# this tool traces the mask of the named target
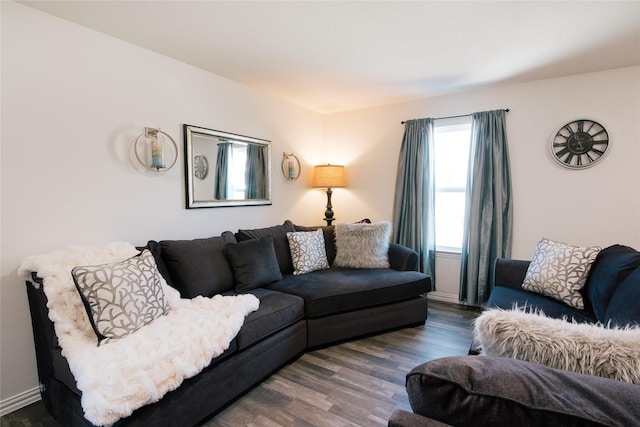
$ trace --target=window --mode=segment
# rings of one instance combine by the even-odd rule
[[[245,176],[247,152],[247,148],[246,144],[237,143],[233,143],[229,161],[230,165],[231,177],[228,182],[227,187],[227,192],[230,200],[241,200],[246,199],[245,191],[246,185],[245,180]]]
[[[464,216],[470,145],[471,118],[467,116],[463,122],[447,120],[437,121],[434,128],[435,180],[435,218],[436,250],[447,252],[461,252],[464,223]]]

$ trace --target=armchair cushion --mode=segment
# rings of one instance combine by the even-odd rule
[[[487,308],[501,308],[507,310],[517,308],[527,312],[543,312],[546,316],[561,319],[566,318],[572,321],[583,323],[593,323],[597,321],[590,311],[576,309],[553,298],[532,292],[526,292],[521,289],[516,289],[509,287],[497,286],[492,289],[490,298],[487,304]]]

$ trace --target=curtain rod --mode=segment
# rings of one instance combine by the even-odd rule
[[[471,114],[464,114],[462,115],[447,116],[445,117],[434,118],[434,120],[439,120],[457,118],[471,116]],[[504,109],[502,110],[507,113],[511,110],[508,108]],[[406,122],[407,121],[402,121],[401,124],[405,124]]]

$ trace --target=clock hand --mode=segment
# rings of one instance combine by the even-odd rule
[[[582,144],[582,142],[580,138],[581,135],[580,134],[576,134],[575,136],[577,141],[577,144],[580,150],[584,150],[584,148]]]

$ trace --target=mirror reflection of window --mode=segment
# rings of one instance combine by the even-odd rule
[[[271,204],[271,170],[270,165],[271,145],[270,141],[202,128],[184,125],[185,133],[187,202],[187,208]],[[209,161],[209,174],[197,173],[194,168],[195,158],[206,157]]]
[[[248,164],[247,155],[249,144],[233,142],[226,140],[220,139],[216,163],[215,184],[215,194],[214,196],[216,200],[237,200],[252,199],[251,195],[247,194],[246,175],[247,177],[246,169]]]
[[[231,153],[232,175],[232,179],[228,181],[229,189],[228,187],[229,199],[236,200],[242,200],[250,197],[245,197],[245,190],[246,186],[245,177],[245,167],[247,155],[247,144],[233,144],[233,148]]]

